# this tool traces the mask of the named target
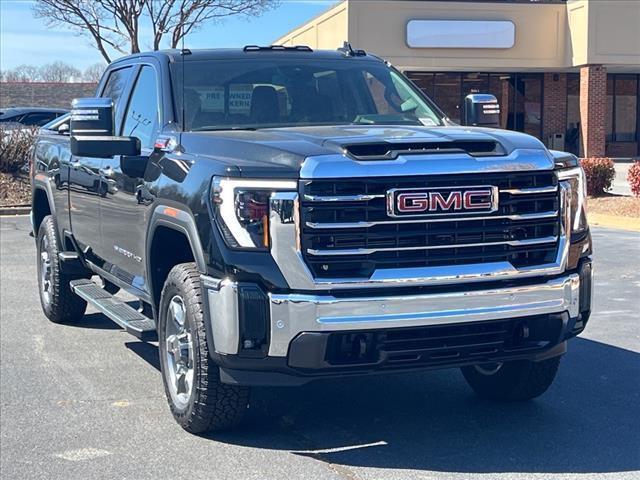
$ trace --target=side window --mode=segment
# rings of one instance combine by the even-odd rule
[[[121,98],[132,71],[132,67],[126,67],[121,69],[110,71],[107,82],[103,91],[100,97],[107,98],[113,99],[114,109],[117,118],[119,100]]]
[[[36,113],[32,113],[27,115],[23,118],[21,123],[25,125],[32,126],[42,126],[50,122],[57,117],[54,112],[38,112]]]
[[[122,134],[124,136],[134,136],[139,138],[143,147],[152,147],[153,143],[155,139],[154,134],[158,125],[158,90],[155,71],[151,66],[143,66],[136,81],[126,112]]]

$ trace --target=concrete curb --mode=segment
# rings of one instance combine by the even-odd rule
[[[640,232],[640,218],[632,217],[626,217],[595,213],[589,213],[588,218],[589,224],[602,227],[615,228],[630,231]]]
[[[22,215],[29,214],[31,209],[31,205],[22,205],[20,206],[10,206],[0,207],[0,216],[9,216]]]

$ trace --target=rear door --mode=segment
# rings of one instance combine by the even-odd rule
[[[139,290],[148,291],[145,277],[146,211],[149,207],[144,200],[143,189],[145,182],[143,178],[135,178],[125,175],[121,168],[121,158],[117,156],[104,161],[102,170],[106,191],[101,203],[102,229],[102,244],[106,270]],[[135,80],[131,94],[125,103],[121,135],[140,138],[142,156],[151,156],[158,133],[161,117],[160,83],[159,66],[149,63],[136,67]]]
[[[68,180],[69,188],[70,215],[71,227],[74,237],[82,249],[89,246],[94,254],[101,256],[100,213],[100,207],[101,197],[106,194],[108,187],[102,180],[101,171],[104,160],[100,158],[72,156],[70,164]],[[100,96],[113,99],[116,121],[117,126],[118,118],[122,117],[121,101],[129,84],[133,68],[129,66],[123,68],[112,70],[109,74],[105,85]]]

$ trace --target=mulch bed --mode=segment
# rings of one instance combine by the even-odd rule
[[[621,217],[640,218],[640,197],[633,197],[610,195],[599,197],[589,197],[587,203],[587,209],[589,213],[603,214]]]
[[[4,173],[0,172],[0,206],[11,206],[28,205],[31,201],[31,190],[28,176],[20,173],[12,174]]]

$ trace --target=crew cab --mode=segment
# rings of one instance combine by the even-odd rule
[[[157,339],[163,380],[170,408],[179,425],[193,433],[237,425],[247,408],[251,385],[299,385],[315,379],[460,367],[468,383],[480,396],[509,401],[533,399],[550,387],[569,339],[583,331],[591,312],[592,246],[585,214],[585,181],[575,155],[549,150],[538,140],[525,134],[497,129],[499,106],[491,95],[471,95],[465,99],[465,126],[456,125],[414,85],[384,60],[346,45],[337,51],[313,51],[307,47],[249,47],[225,50],[175,50],[136,54],[111,63],[99,84],[96,98],[74,100],[68,128],[42,130],[31,162],[33,198],[32,221],[37,243],[40,298],[45,315],[57,324],[79,321],[89,304],[144,341]]]

